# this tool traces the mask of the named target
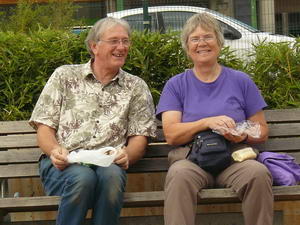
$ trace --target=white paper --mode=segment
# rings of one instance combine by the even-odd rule
[[[105,147],[95,150],[88,150],[80,149],[75,151],[69,152],[71,153],[67,156],[69,164],[70,163],[84,163],[96,165],[104,167],[106,167],[110,166],[113,162],[116,156],[118,151],[115,148],[111,147]]]

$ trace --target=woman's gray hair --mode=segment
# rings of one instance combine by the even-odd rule
[[[217,41],[220,47],[222,48],[224,44],[224,38],[221,26],[217,19],[214,18],[214,17],[207,13],[197,13],[188,19],[183,28],[181,35],[181,43],[183,48],[187,53],[187,45],[190,34],[195,31],[196,28],[200,26],[203,29],[207,31],[212,31],[215,33]]]
[[[131,31],[130,26],[126,20],[114,18],[112,17],[107,17],[102,19],[101,19],[95,23],[93,27],[90,30],[85,40],[86,47],[92,58],[94,58],[94,56],[93,52],[90,47],[91,43],[95,43],[99,41],[106,30],[107,30],[117,25],[120,25],[124,27],[130,37]]]

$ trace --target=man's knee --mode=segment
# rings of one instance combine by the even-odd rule
[[[66,181],[66,185],[69,185],[74,187],[73,190],[76,191],[83,191],[85,192],[90,191],[94,191],[95,187],[96,187],[97,181],[96,176],[93,170],[84,166],[80,165],[77,166],[72,168],[69,168],[73,170],[73,173],[69,174],[72,175]]]
[[[100,173],[100,182],[103,188],[112,189],[110,190],[114,189],[118,191],[124,191],[126,185],[126,181],[127,177],[126,178],[126,173],[123,169],[118,166],[114,164],[112,164],[112,165],[106,168],[102,168],[101,172]]]

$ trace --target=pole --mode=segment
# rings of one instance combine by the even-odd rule
[[[117,0],[117,11],[119,11],[124,10],[124,0]]]
[[[148,9],[148,2],[147,0],[143,0],[143,21],[144,29],[145,31],[149,31],[150,29],[150,19]]]
[[[251,23],[252,27],[256,28],[258,27],[257,20],[257,11],[256,0],[251,0]]]

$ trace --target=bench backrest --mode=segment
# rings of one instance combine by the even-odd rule
[[[41,152],[36,143],[36,132],[29,126],[27,121],[2,121],[0,124],[0,179],[15,178],[38,177],[38,159]],[[285,152],[295,157],[298,163],[300,162],[300,109],[286,109],[282,110],[265,110],[266,117],[270,130],[269,140],[266,143],[256,146],[262,151]],[[173,148],[165,143],[161,126],[159,126],[157,133],[157,138],[152,140],[148,145],[146,155],[127,171],[130,173],[149,172],[157,172],[168,171],[167,153]]]

